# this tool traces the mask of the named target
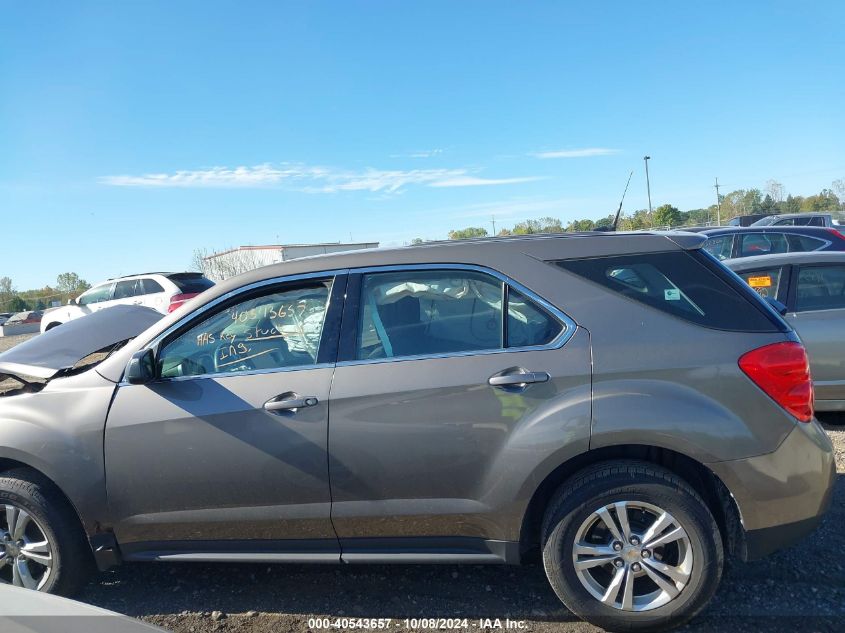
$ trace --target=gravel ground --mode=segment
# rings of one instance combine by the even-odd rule
[[[539,564],[516,567],[494,566],[325,566],[157,563],[124,565],[96,577],[78,597],[82,601],[137,617],[178,633],[203,633],[209,631],[256,633],[307,631],[309,617],[350,618],[391,618],[403,627],[405,618],[469,618],[471,628],[477,628],[481,618],[521,621],[526,631],[598,631],[579,621],[563,608],[550,589]],[[708,610],[686,627],[684,631],[845,631],[845,560],[840,534],[845,516],[845,426],[825,426],[836,445],[838,475],[832,509],[817,532],[797,546],[755,563],[735,563],[726,573],[718,593]],[[0,351],[28,337],[0,338]]]

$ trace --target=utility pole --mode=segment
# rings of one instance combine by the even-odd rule
[[[649,214],[651,217],[652,211],[652,205],[650,191],[650,182],[649,177],[648,162],[651,157],[647,155],[644,156],[645,168],[647,183],[648,202],[649,208]]]
[[[495,215],[491,215],[491,220],[493,232],[493,235],[495,238],[496,234],[496,224]]]
[[[715,187],[717,198],[717,226],[721,226],[721,198],[719,192],[720,186],[718,182],[718,176],[715,179]]]

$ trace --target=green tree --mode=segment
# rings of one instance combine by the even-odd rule
[[[803,200],[802,196],[796,196],[788,195],[785,201],[782,206],[783,213],[796,213],[800,211]]]
[[[560,233],[565,231],[559,219],[548,217],[544,217],[536,220],[531,219],[518,223],[512,230],[512,234],[519,235],[542,233]]]
[[[8,311],[13,312],[20,312],[29,310],[30,308],[26,301],[18,295],[14,295],[6,304]]]
[[[674,226],[680,224],[681,220],[681,213],[679,209],[669,204],[663,204],[653,211],[653,221],[655,226],[663,227],[666,226]]]
[[[818,194],[805,197],[800,207],[800,211],[807,212],[835,211],[839,209],[840,202],[838,197],[829,189],[824,189]]]
[[[587,219],[581,219],[570,222],[567,228],[568,231],[573,231],[577,232],[582,231],[590,231],[594,229],[596,225],[594,221]]]
[[[449,231],[448,236],[450,240],[468,239],[472,238],[483,237],[489,236],[486,229],[482,227],[468,227],[463,229]]]
[[[90,284],[86,281],[82,279],[74,272],[68,272],[57,275],[57,291],[67,294],[75,294],[81,292],[90,288]]]

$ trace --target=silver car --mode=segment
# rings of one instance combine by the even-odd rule
[[[70,593],[84,581],[93,560],[102,568],[124,561],[205,561],[351,563],[520,563],[540,556],[554,591],[572,612],[607,629],[650,630],[682,624],[704,608],[718,587],[725,558],[757,559],[813,531],[829,504],[834,469],[831,443],[814,418],[806,352],[791,327],[757,295],[701,248],[705,237],[689,233],[591,233],[455,242],[323,256],[265,267],[225,281],[166,316],[135,306],[114,307],[70,322],[0,355],[0,369],[10,383],[0,407],[0,579],[45,591]]]
[[[815,397],[815,409],[820,412],[845,411],[845,252],[812,252],[750,257],[722,262],[739,274],[761,297],[775,299],[785,307],[785,317],[799,335],[809,354]]]

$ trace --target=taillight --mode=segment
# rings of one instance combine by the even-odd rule
[[[739,366],[746,375],[769,396],[789,413],[802,422],[809,422],[813,417],[813,393],[807,354],[803,346],[796,342],[782,342],[765,346],[746,353],[738,361]]]
[[[178,308],[184,303],[194,297],[200,293],[184,293],[182,294],[176,294],[171,297],[170,302],[168,309],[168,313],[172,312]]]

